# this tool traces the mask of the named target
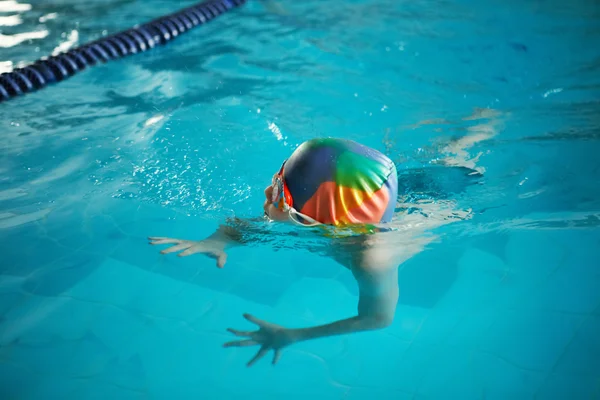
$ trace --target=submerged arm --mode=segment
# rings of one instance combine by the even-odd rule
[[[349,257],[338,258],[338,261],[345,260],[344,265],[350,269],[357,281],[359,288],[359,298],[357,315],[330,323],[311,327],[291,329],[266,322],[247,314],[243,315],[247,320],[258,325],[260,330],[254,331],[240,331],[232,329],[227,329],[234,335],[247,338],[226,343],[224,347],[237,347],[257,345],[261,346],[260,350],[248,364],[250,366],[260,359],[270,350],[274,350],[273,364],[277,362],[282,348],[291,344],[302,341],[337,335],[349,334],[369,330],[382,329],[390,325],[393,321],[399,295],[398,280],[398,270],[393,258],[387,255],[386,250],[374,247],[358,249],[354,246],[345,246],[345,252]]]
[[[170,244],[172,246],[161,251],[162,255],[175,252],[180,252],[178,255],[182,257],[198,253],[217,259],[217,267],[221,268],[225,265],[227,257],[226,250],[231,247],[244,244],[252,241],[253,233],[266,234],[268,230],[260,228],[258,222],[263,220],[263,218],[242,219],[236,217],[234,218],[228,218],[224,224],[220,225],[214,233],[202,240],[186,240],[163,237],[149,237],[150,244],[157,245]]]
[[[372,240],[367,236],[349,238],[335,243],[330,247],[329,256],[351,271],[357,282],[359,290],[359,298],[357,315],[349,318],[318,326],[293,330],[299,341],[335,335],[345,334],[368,330],[382,329],[390,325],[393,321],[399,296],[398,277],[398,260],[395,256],[394,248],[384,241]]]
[[[235,217],[225,219],[225,223],[220,225],[216,231],[205,240],[215,240],[223,242],[225,246],[233,246],[243,244],[249,240],[246,233],[253,231],[262,231],[259,233],[266,233],[267,231],[258,227],[257,223],[265,220],[262,218],[243,219]]]
[[[290,330],[294,341],[301,341],[336,335],[340,335],[369,330],[382,329],[390,325],[393,321],[399,294],[397,278],[398,274],[396,266],[379,272],[361,271],[355,274],[359,287],[359,298],[357,314],[349,318],[322,325]]]
[[[206,238],[201,240],[186,240],[164,237],[149,237],[150,244],[155,245],[171,244],[172,246],[161,251],[162,254],[166,254],[180,251],[179,256],[187,256],[198,253],[206,255],[217,259],[217,266],[221,268],[224,266],[227,256],[225,251],[229,248],[254,242],[263,242],[271,240],[275,237],[270,230],[265,227],[266,218],[262,217],[257,217],[244,219],[236,217],[226,218],[224,223],[219,226],[216,231]],[[298,236],[291,232],[278,232],[277,237],[288,236]]]

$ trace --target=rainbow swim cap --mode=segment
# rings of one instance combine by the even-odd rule
[[[308,225],[317,223],[338,226],[354,224],[372,224],[390,222],[395,208],[398,188],[396,167],[388,157],[376,150],[350,140],[331,138],[321,138],[307,141],[300,145],[284,163],[278,176],[276,188],[278,198],[274,202],[279,208],[290,209],[290,217]]]

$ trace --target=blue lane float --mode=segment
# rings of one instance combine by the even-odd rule
[[[50,84],[64,80],[90,66],[142,52],[166,43],[197,26],[201,25],[234,8],[243,5],[247,0],[210,0],[186,8],[175,13],[156,19],[137,27],[113,34],[54,56],[43,58],[30,65],[0,75],[0,102],[40,89]]]

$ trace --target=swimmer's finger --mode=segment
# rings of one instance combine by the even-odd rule
[[[268,348],[264,346],[263,346],[252,359],[248,362],[247,366],[250,367],[256,362],[262,358],[268,352]]]
[[[177,256],[181,257],[185,257],[203,251],[203,248],[199,246],[186,246],[190,248],[188,248]]]
[[[150,240],[150,244],[154,245],[161,244],[177,244],[181,242],[181,240],[177,239],[168,238],[160,237],[149,237],[148,239]]]
[[[245,340],[231,341],[223,344],[224,347],[245,347],[259,345],[259,343],[253,340],[247,339],[249,340]]]
[[[274,354],[272,364],[275,365],[279,360],[281,356],[281,351],[280,349],[276,349],[274,352]]]
[[[149,240],[154,241],[181,241],[181,240],[173,238],[165,237],[148,237]]]
[[[227,254],[224,252],[218,254],[217,263],[217,267],[219,268],[223,268],[226,262],[227,258]]]
[[[265,321],[263,321],[249,314],[244,314],[243,317],[249,321],[261,327],[268,327],[272,326],[271,324]]]
[[[175,252],[182,250],[187,249],[191,246],[190,245],[189,243],[182,243],[168,248],[161,251],[162,254],[167,254]]]
[[[239,331],[232,328],[228,328],[227,331],[239,337],[247,337],[252,336],[253,332],[247,331]]]

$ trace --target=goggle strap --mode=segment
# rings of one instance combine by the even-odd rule
[[[321,225],[323,224],[306,215],[298,212],[295,208],[290,208],[288,216],[291,221],[301,226],[314,226]],[[307,221],[308,221],[308,223],[304,223],[297,219],[299,217],[298,216]]]

